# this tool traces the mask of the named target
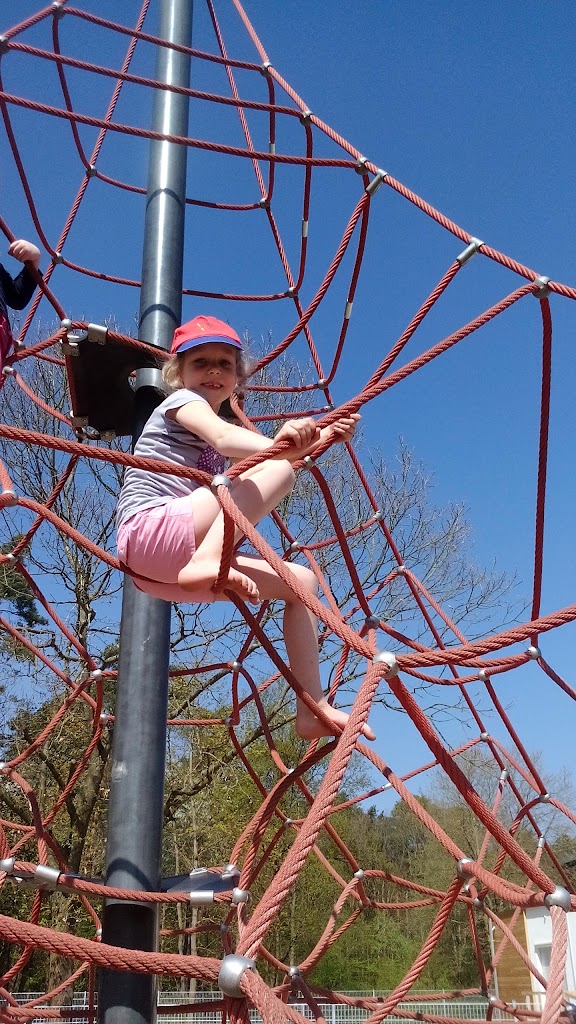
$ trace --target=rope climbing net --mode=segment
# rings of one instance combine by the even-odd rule
[[[307,700],[278,650],[273,616],[265,604],[255,613],[238,603],[236,632],[220,629],[220,651],[231,636],[238,645],[220,659],[201,633],[201,612],[179,613],[178,628],[193,614],[205,649],[176,647],[171,674],[178,709],[169,722],[179,752],[187,735],[224,736],[254,795],[218,867],[236,881],[190,918],[190,891],[130,892],[90,880],[83,843],[75,850],[61,823],[80,816],[75,794],[98,765],[102,772],[90,812],[104,793],[112,715],[108,708],[114,680],[120,565],[104,544],[111,533],[89,496],[106,508],[125,466],[159,467],[129,454],[107,426],[80,406],[90,387],[73,376],[80,345],[109,348],[128,370],[160,356],[111,322],[101,326],[73,315],[69,281],[83,280],[83,303],[115,303],[120,292],[136,295],[137,278],[103,271],[97,259],[116,261],[116,247],[78,232],[85,208],[111,194],[119,215],[141,219],[147,189],[115,174],[117,148],[167,138],[138,125],[139,101],[122,101],[163,87],[149,74],[137,73],[139,54],[167,44],[146,29],[150,0],[143,3],[133,27],[117,24],[64,1],[43,8],[1,36],[0,103],[13,169],[48,262],[3,373],[5,463],[1,463],[3,524],[3,655],[36,690],[18,695],[34,704],[16,742],[7,725],[3,786],[0,839],[1,933],[8,950],[2,966],[0,1018],[11,1024],[37,1018],[54,1019],[81,1015],[56,1004],[74,985],[91,992],[84,1018],[95,1019],[94,975],[102,967],[195,980],[205,991],[217,986],[222,960],[236,953],[241,967],[218,1001],[194,1002],[194,1013],[222,1010],[232,1020],[246,1020],[254,1007],[266,1021],[303,1021],[295,996],[320,1020],[319,1001],[356,1006],[372,1024],[391,1015],[412,1018],[404,1005],[425,973],[452,918],[462,911],[479,979],[466,994],[486,997],[486,1014],[555,1022],[571,1013],[565,990],[568,937],[567,912],[576,908],[568,869],[544,834],[539,811],[552,806],[571,828],[576,817],[547,787],[508,714],[497,681],[530,665],[547,685],[573,700],[575,689],[545,660],[539,636],[576,619],[576,605],[541,614],[552,337],[551,296],[575,300],[576,290],[540,276],[460,228],[363,155],[313,114],[272,65],[238,0],[232,2],[256,55],[249,61],[229,57],[212,0],[206,0],[216,52],[188,51],[213,80],[228,83],[221,91],[183,90],[204,113],[208,136],[220,122],[242,137],[238,145],[192,137],[167,139],[188,147],[221,197],[186,199],[195,218],[243,217],[246,245],[254,244],[252,217],[264,228],[283,284],[260,294],[184,288],[185,297],[230,304],[232,322],[256,301],[281,312],[282,340],[268,345],[247,388],[246,410],[256,424],[305,413],[319,416],[321,426],[366,407],[519,303],[541,312],[542,378],[536,488],[533,597],[525,622],[470,640],[432,593],[417,565],[411,564],[353,443],[346,444],[344,479],[354,480],[355,521],[330,478],[331,452],[307,465],[300,497],[304,524],[312,490],[321,502],[324,534],[306,539],[295,533],[289,507],[264,533],[254,530],[223,485],[217,491],[226,516],[319,618],[321,648],[331,651],[330,700],[340,698],[353,677],[359,680],[348,723],[337,739],[305,745],[299,762],[290,767],[267,698],[280,681]],[[371,211],[388,189],[458,241],[448,267],[386,353],[363,352],[373,363],[356,395],[347,390],[347,357],[354,338],[352,309],[361,281]],[[428,914],[426,938],[389,996],[356,998],[312,982],[318,964],[363,918],[374,914]],[[360,863],[352,840],[339,829],[339,815],[387,791],[403,804],[416,826],[432,835],[450,867],[449,883],[432,887],[380,860]],[[399,366],[405,350],[421,336],[435,307],[474,256],[516,276],[514,290]],[[330,903],[302,909],[315,917],[315,939],[296,964],[267,941],[307,863],[329,880]],[[100,942],[100,910],[103,897],[160,904],[165,915],[161,953],[121,949]],[[430,759],[401,776],[359,737],[372,707],[383,696],[428,748]],[[466,848],[415,796],[408,783],[434,770],[448,777],[482,830],[477,849]],[[35,130],[61,132],[61,163],[72,162],[80,182],[60,223],[61,198],[41,186],[22,139]],[[322,228],[322,190],[313,190],[318,174],[347,181],[347,218],[319,283],[312,248],[314,210]],[[544,1007],[514,1005],[498,996],[493,977],[510,952],[546,993]],[[549,910],[552,940],[548,977],[519,939],[518,922],[529,907]],[[445,741],[425,701],[446,701],[450,690],[473,737],[456,749]],[[64,967],[42,997],[18,1002],[13,994],[41,950]],[[103,606],[99,647],[92,647],[90,607],[72,613],[63,580],[72,573]],[[181,687],[192,679],[226,686],[219,714],[198,698],[190,714]],[[466,759],[479,750],[497,767],[492,794],[480,793],[466,773]],[[299,588],[286,563],[295,557],[311,567],[319,580],[321,601]],[[218,162],[251,184],[253,199],[240,204]],[[349,772],[359,759],[370,772],[370,790],[347,791]],[[364,574],[355,543],[384,553],[377,574]],[[51,901],[64,892],[75,909],[63,928],[50,912]],[[297,235],[284,218],[284,191],[301,211]],[[420,623],[415,640],[402,617],[380,611],[397,603]],[[36,621],[22,621],[22,605],[10,600],[10,589],[40,609]],[[311,366],[314,379],[294,381],[284,359]],[[49,68],[54,90],[32,99],[33,85]],[[338,560],[344,596],[336,601],[329,558]],[[268,759],[254,765],[250,729],[256,732]],[[50,551],[64,552],[68,563],[42,572]],[[62,407],[63,371],[69,375],[73,413]],[[47,330],[37,316],[40,304],[56,318],[57,328]],[[0,219],[7,240],[19,234],[16,224]],[[207,473],[182,469],[182,474],[209,485]],[[59,773],[53,755],[59,744],[67,760]],[[417,1017],[434,1023],[446,1019],[440,1010]],[[224,553],[221,575],[226,575],[231,552]],[[107,95],[99,113],[85,113]],[[345,299],[335,313],[334,290]],[[85,734],[84,748],[68,746]],[[288,811],[295,792],[299,813]],[[273,385],[267,368],[279,369]]]

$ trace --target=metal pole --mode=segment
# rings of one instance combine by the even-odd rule
[[[160,878],[167,715],[170,623],[171,604],[142,594],[127,576],[124,582],[109,810],[106,881],[108,885],[142,891],[157,891]],[[181,323],[181,309],[187,148],[153,140],[150,145],[148,192],[145,219],[139,338],[168,350],[175,327]],[[102,970],[99,988],[99,1018],[102,1024],[149,1024],[156,1019],[156,983],[153,975]],[[109,944],[150,951],[157,949],[158,925],[156,909],[150,905],[108,900],[104,911],[102,940]],[[153,130],[164,134],[188,136],[188,97],[157,89],[154,100]],[[190,47],[193,0],[161,0],[159,36],[167,41]],[[137,371],[133,444],[152,410],[159,402],[160,371],[148,370]],[[158,46],[156,76],[158,81],[185,87],[189,86],[190,56]]]

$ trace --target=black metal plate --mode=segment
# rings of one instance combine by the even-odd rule
[[[73,416],[86,418],[89,426],[100,433],[113,432],[118,436],[132,435],[134,412],[134,392],[129,382],[130,373],[139,368],[159,366],[159,361],[154,357],[110,337],[103,345],[85,338],[77,341],[77,355],[66,354],[65,359],[71,398]]]

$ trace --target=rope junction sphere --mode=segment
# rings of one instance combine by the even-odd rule
[[[257,533],[241,516],[230,491],[239,466],[220,476],[170,466],[169,471],[214,489],[227,517],[318,617],[331,702],[356,691],[348,723],[335,740],[298,742],[286,726],[299,685],[282,658],[274,608],[178,609],[171,662],[170,787],[166,810],[166,861],[174,872],[157,893],[111,889],[100,881],[117,655],[119,563],[112,550],[111,515],[124,466],[168,471],[166,466],[127,451],[136,371],[157,387],[158,352],[110,322],[90,323],[70,308],[68,282],[82,280],[87,310],[136,292],[141,282],[103,262],[102,240],[86,237],[78,260],[74,234],[89,204],[126,218],[126,234],[143,216],[145,184],[117,177],[119,151],[132,174],[141,147],[161,135],[140,126],[138,112],[159,84],[137,56],[165,44],[153,34],[146,0],[128,28],[65,1],[40,8],[1,36],[0,104],[13,171],[43,247],[43,276],[2,374],[4,459],[0,467],[2,522],[2,654],[18,678],[18,708],[5,724],[0,831],[0,934],[8,952],[1,961],[3,1023],[42,1019],[62,1019],[72,989],[88,992],[87,1007],[73,1016],[94,1020],[94,972],[101,967],[162,975],[164,984],[195,978],[200,993],[218,993],[194,1005],[194,1012],[220,1011],[235,1021],[255,1007],[265,1021],[306,1020],[295,999],[318,1021],[323,1003],[359,1008],[373,1024],[390,1015],[409,1018],[413,990],[427,983],[447,936],[469,949],[475,982],[447,987],[418,1018],[436,1024],[452,1018],[444,1002],[464,993],[506,1018],[554,1023],[575,1014],[564,990],[568,950],[567,914],[576,908],[570,865],[546,831],[552,813],[564,817],[567,836],[576,818],[541,777],[514,726],[498,686],[511,672],[531,671],[570,702],[576,691],[545,659],[545,634],[576,619],[576,604],[550,612],[541,609],[551,376],[552,302],[576,299],[576,290],[538,274],[463,230],[358,151],[311,112],[269,60],[238,0],[233,5],[250,41],[252,60],[229,56],[211,0],[206,3],[215,39],[213,51],[190,51],[214,88],[184,90],[218,129],[236,119],[242,135],[170,138],[212,169],[219,160],[228,173],[205,177],[223,195],[190,194],[195,216],[259,218],[266,233],[261,294],[233,291],[219,278],[211,291],[186,280],[185,301],[228,304],[232,323],[262,302],[282,327],[282,338],[263,351],[237,415],[246,426],[315,414],[322,426],[362,409],[510,310],[529,306],[542,346],[532,604],[529,619],[468,639],[461,621],[428,590],[426,565],[416,565],[388,518],[382,489],[363,466],[356,443],[347,443],[335,477],[333,451],[304,461],[293,505]],[[377,346],[362,355],[373,360],[356,394],[348,385],[359,341],[353,322],[373,207],[393,192],[442,228],[455,249],[438,282],[383,357]],[[384,996],[348,996],[322,966],[350,949],[367,921],[382,920],[381,939],[397,920],[408,935],[416,916],[424,922]],[[516,275],[514,287],[449,334],[417,352],[421,326],[464,268],[485,260]],[[122,949],[101,942],[100,908],[105,897],[162,907],[162,945],[159,953]],[[401,726],[426,744],[426,762],[401,775],[359,737],[372,707],[380,702],[403,712]],[[61,196],[37,189],[22,140],[42,124],[61,139],[61,165],[75,168],[77,191],[68,210]],[[324,228],[314,186],[320,173],[345,179],[349,197],[320,282],[312,270],[313,246]],[[399,868],[389,847],[368,843],[371,818],[359,808],[386,793],[394,795],[389,825],[398,829]],[[546,916],[551,952],[549,976],[518,938],[523,917],[536,907]],[[504,969],[511,956],[547,997],[524,1007],[505,994]],[[407,783],[431,772],[450,782],[459,814],[416,797]],[[436,716],[452,699],[468,730],[465,742],[451,747]],[[321,598],[300,591],[285,562],[293,559],[315,571]],[[40,73],[50,76],[46,94],[20,91]],[[214,867],[193,870],[195,849],[203,843]],[[281,191],[290,179],[291,224],[283,224]],[[21,998],[39,975],[47,982],[40,998]],[[426,872],[433,845],[439,873],[432,884]],[[17,225],[0,218],[3,234],[12,242]],[[242,196],[228,189],[234,168]],[[316,333],[315,314],[331,321]],[[333,292],[342,298],[335,322]]]

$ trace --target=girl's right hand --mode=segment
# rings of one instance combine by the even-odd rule
[[[301,451],[307,449],[318,441],[320,437],[320,430],[314,420],[309,417],[300,419],[288,420],[280,429],[274,437],[274,443],[281,441],[289,441],[297,450]]]

